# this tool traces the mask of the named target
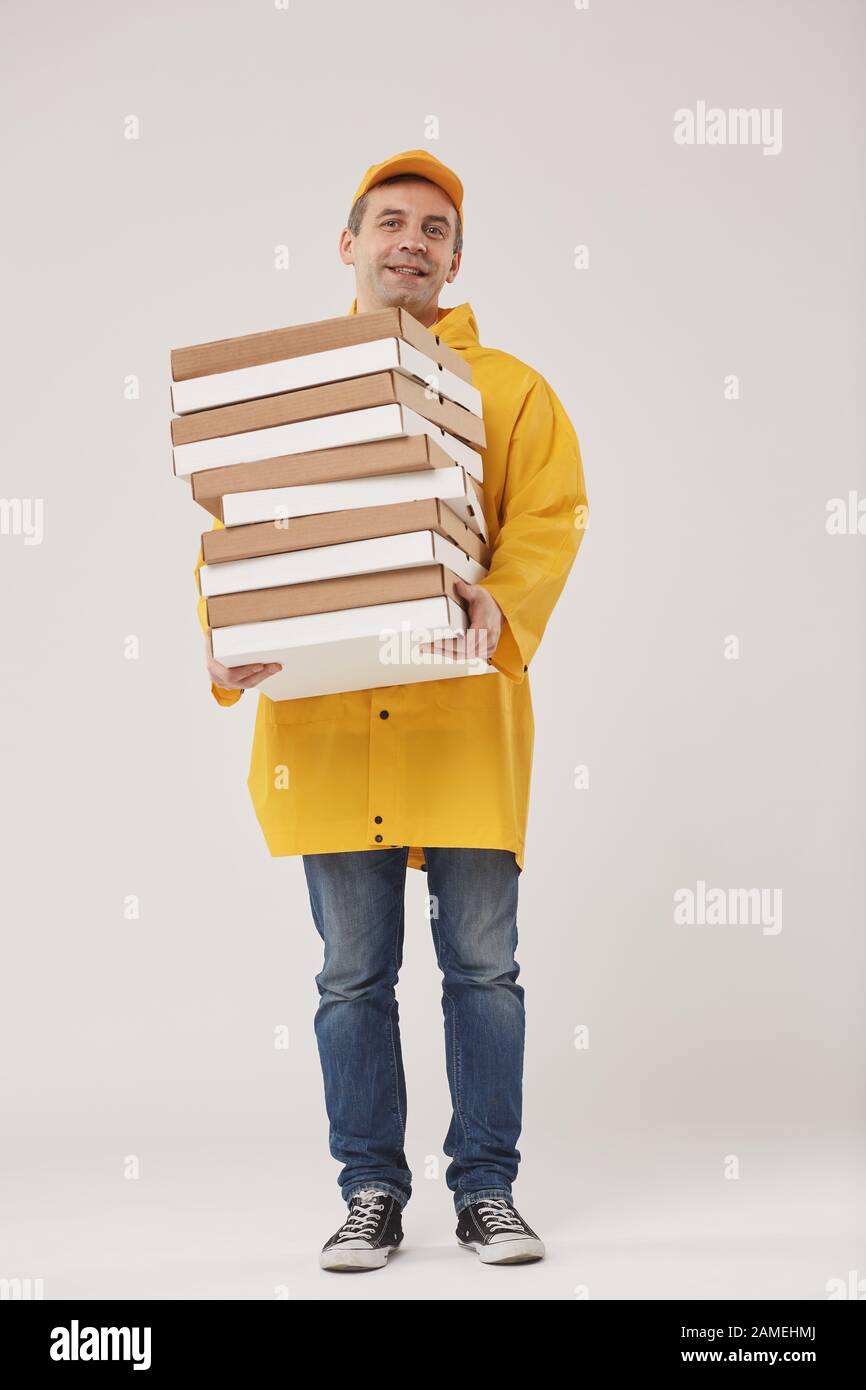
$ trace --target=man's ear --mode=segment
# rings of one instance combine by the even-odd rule
[[[338,252],[343,263],[349,265],[354,265],[354,255],[353,251],[354,239],[348,228],[344,228],[341,232],[338,244]]]

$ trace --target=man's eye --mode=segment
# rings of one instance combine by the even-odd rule
[[[435,224],[427,229],[428,232],[435,232],[440,237],[444,237],[444,230]],[[387,219],[380,226],[387,227],[396,225],[397,219]]]

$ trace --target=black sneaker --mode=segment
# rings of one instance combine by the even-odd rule
[[[324,1246],[319,1258],[320,1267],[329,1270],[365,1270],[384,1266],[390,1252],[398,1247],[403,1238],[400,1204],[393,1195],[373,1188],[357,1191],[349,1201],[349,1214],[345,1222]]]
[[[510,1264],[539,1260],[545,1256],[545,1247],[542,1241],[520,1216],[513,1204],[507,1199],[481,1198],[464,1207],[459,1214],[456,1233],[459,1245],[465,1249],[474,1250],[483,1263]]]

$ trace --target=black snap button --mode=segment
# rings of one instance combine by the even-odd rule
[[[376,842],[381,842],[383,838],[382,834],[377,834],[375,837]]]
[[[373,819],[375,819],[375,823],[379,824],[382,823],[382,817],[378,815]]]
[[[380,710],[380,718],[385,719],[389,717],[389,710]]]
[[[526,664],[525,663],[523,670],[524,668],[524,672],[527,671],[528,668]]]

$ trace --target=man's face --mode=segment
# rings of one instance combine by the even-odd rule
[[[461,256],[452,254],[456,225],[456,210],[447,195],[435,185],[415,179],[375,187],[370,191],[359,234],[354,238],[347,229],[341,234],[340,253],[344,263],[355,265],[358,308],[360,313],[391,306],[404,307],[421,322],[434,320],[441,286],[455,279]]]

